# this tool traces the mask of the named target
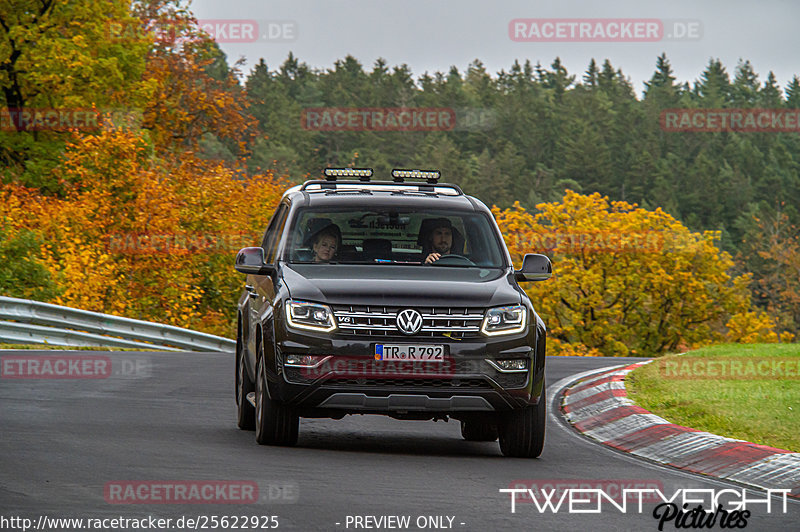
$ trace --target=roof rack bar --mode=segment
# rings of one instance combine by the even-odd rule
[[[304,183],[299,190],[304,191],[308,190],[312,187],[317,187],[322,190],[350,189],[362,187],[376,189],[384,187],[391,189],[393,188],[401,192],[404,188],[407,191],[415,191],[431,193],[436,193],[436,189],[446,189],[451,191],[456,195],[464,195],[463,191],[458,185],[450,183],[433,184],[422,182],[376,181],[371,181],[367,182],[351,180],[343,181],[319,180],[309,180]]]

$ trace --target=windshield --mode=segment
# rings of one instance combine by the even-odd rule
[[[450,211],[419,211],[407,209],[388,209],[340,210],[327,209],[323,210],[303,209],[295,216],[285,257],[291,263],[368,264],[407,264],[433,266],[499,268],[504,267],[503,252],[489,217],[479,213]]]

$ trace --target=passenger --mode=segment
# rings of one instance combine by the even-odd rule
[[[330,224],[319,231],[314,235],[312,241],[313,260],[316,263],[330,262],[336,255],[341,239],[341,234],[339,228],[334,224]]]

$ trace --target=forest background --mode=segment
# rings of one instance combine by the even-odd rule
[[[434,169],[493,208],[517,266],[525,252],[545,252],[554,260],[554,279],[527,288],[548,325],[550,354],[653,355],[716,342],[795,341],[800,323],[800,249],[797,226],[800,215],[800,136],[798,132],[666,131],[662,113],[672,109],[800,109],[800,79],[780,88],[773,74],[759,75],[745,58],[733,67],[712,59],[694,82],[677,83],[666,55],[654,58],[655,70],[639,96],[620,68],[598,58],[581,74],[570,74],[556,57],[549,66],[517,61],[498,73],[488,73],[478,59],[462,70],[418,74],[380,60],[367,68],[350,55],[321,70],[290,54],[280,66],[260,62],[247,74],[228,61],[215,42],[199,30],[192,14],[178,0],[108,1],[105,11],[89,0],[1,0],[0,15],[0,293],[232,336],[242,279],[231,266],[238,248],[258,244],[281,192],[331,166],[368,166],[380,177],[396,167]],[[309,126],[308,110],[321,108],[446,109],[456,118],[451,126],[435,130],[329,131]]]

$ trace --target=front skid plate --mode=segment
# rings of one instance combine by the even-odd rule
[[[328,408],[340,408],[356,410],[368,409],[399,410],[413,410],[420,411],[433,410],[454,411],[459,410],[494,411],[491,405],[482,397],[463,396],[457,396],[449,398],[432,398],[426,395],[414,395],[392,394],[387,397],[371,397],[364,394],[346,393],[337,393],[326,399],[319,407]],[[249,403],[256,407],[255,392],[249,392],[246,398]]]
[[[426,395],[394,394],[384,397],[369,396],[359,393],[335,393],[329,397],[318,406],[325,408],[335,408],[359,410],[377,409],[391,411],[395,410],[434,411],[456,411],[460,410],[483,411],[495,411],[488,401],[482,397],[474,396],[456,396],[445,398],[433,398]]]

